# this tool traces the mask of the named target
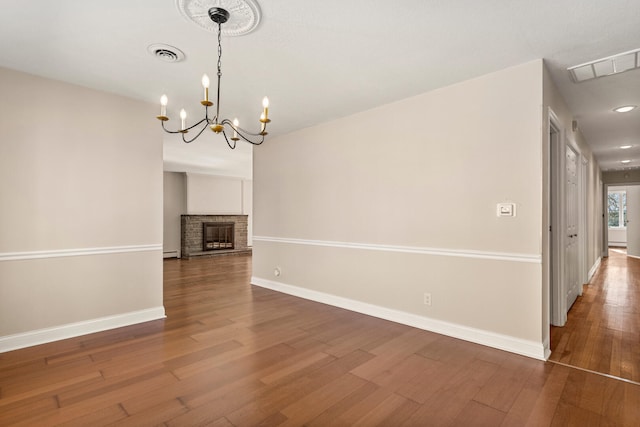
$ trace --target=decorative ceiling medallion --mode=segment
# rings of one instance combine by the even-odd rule
[[[216,33],[218,29],[217,24],[212,21],[207,12],[213,7],[222,8],[230,12],[230,18],[222,28],[222,34],[226,36],[238,36],[250,33],[259,25],[261,14],[258,4],[255,0],[176,0],[176,5],[181,14],[190,21],[194,23],[201,28],[211,32]]]

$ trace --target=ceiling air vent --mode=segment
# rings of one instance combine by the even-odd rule
[[[152,44],[146,49],[149,53],[165,62],[173,63],[182,61],[185,57],[185,54],[179,49],[175,47],[169,45],[163,44]]]
[[[570,73],[572,79],[575,83],[620,73],[633,69],[640,68],[640,49],[636,49],[586,63],[571,67],[567,69]]]

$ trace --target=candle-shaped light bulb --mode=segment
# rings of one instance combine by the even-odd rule
[[[205,74],[204,74],[202,78],[202,84],[204,88],[204,100],[207,101],[208,101],[208,94],[210,83],[209,77]]]
[[[268,119],[268,113],[269,101],[267,97],[265,96],[263,99],[262,103],[264,111],[263,110],[264,120]]]
[[[166,107],[168,103],[168,99],[166,95],[162,94],[160,102],[161,102],[161,111],[160,116],[166,116]]]
[[[239,122],[237,118],[234,118],[233,123],[234,130],[233,134],[233,138],[237,138],[237,129],[239,125]]]
[[[184,130],[186,129],[185,123],[187,115],[186,111],[183,109],[182,108],[180,112],[181,124],[181,129]]]

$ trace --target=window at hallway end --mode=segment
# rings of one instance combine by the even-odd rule
[[[627,221],[627,203],[626,191],[609,191],[608,196],[608,227],[613,228],[621,228],[626,227]]]

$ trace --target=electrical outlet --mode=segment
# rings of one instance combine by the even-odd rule
[[[431,293],[426,293],[425,291],[424,296],[424,304],[431,307],[432,303]]]

